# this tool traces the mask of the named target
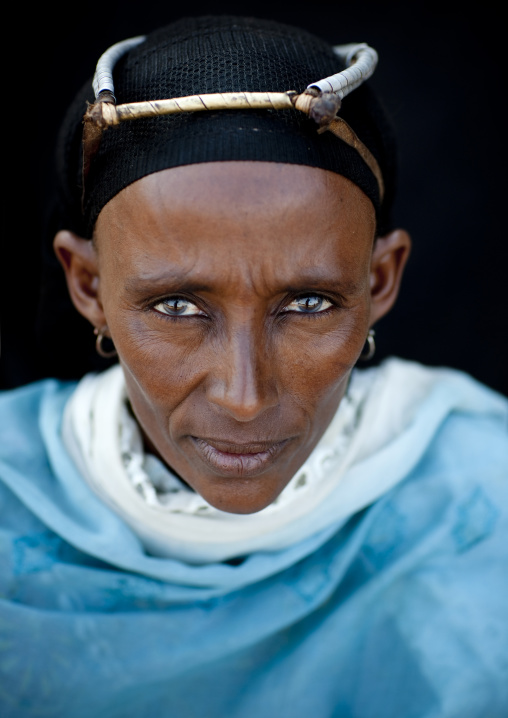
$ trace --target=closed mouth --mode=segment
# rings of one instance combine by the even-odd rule
[[[277,442],[255,442],[242,444],[232,443],[228,441],[206,438],[191,437],[193,442],[201,457],[214,473],[225,476],[249,477],[264,473],[274,462],[291,439],[287,439]]]

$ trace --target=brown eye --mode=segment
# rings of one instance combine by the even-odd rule
[[[192,302],[182,297],[169,297],[154,305],[154,310],[161,313],[171,316],[193,316],[203,314],[203,312]]]
[[[318,313],[326,311],[332,304],[329,300],[319,295],[310,294],[297,297],[290,302],[285,308],[285,312],[306,313]]]

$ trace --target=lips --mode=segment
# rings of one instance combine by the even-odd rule
[[[278,442],[257,442],[246,444],[237,444],[215,439],[191,437],[194,445],[202,459],[214,473],[223,476],[253,477],[264,473],[278,458],[290,440],[288,439]]]

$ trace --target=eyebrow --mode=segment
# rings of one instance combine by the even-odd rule
[[[213,286],[202,281],[193,281],[189,279],[187,274],[181,274],[170,272],[162,274],[145,274],[141,276],[137,275],[126,278],[124,286],[129,293],[143,293],[147,291],[175,291],[202,292],[213,292]]]
[[[340,289],[343,291],[354,292],[361,288],[361,282],[346,278],[340,275],[340,272],[332,275],[330,272],[323,272],[316,268],[313,272],[311,267],[310,271],[302,272],[297,282],[289,282],[286,288],[289,291],[300,291],[303,289],[308,289],[328,287],[335,290]]]
[[[212,294],[220,289],[214,283],[193,280],[189,277],[189,273],[167,272],[161,274],[152,274],[136,275],[126,278],[124,286],[127,292],[140,295],[149,292],[173,292],[184,291],[190,293],[208,293]],[[345,281],[344,278],[336,275],[332,276],[328,271],[324,273],[317,268],[308,268],[308,270],[300,275],[296,281],[289,279],[286,284],[281,284],[276,288],[275,293],[285,292],[293,294],[309,290],[325,290],[337,294],[354,294],[363,289],[363,283],[351,280]]]

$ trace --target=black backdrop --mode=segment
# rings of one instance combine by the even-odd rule
[[[501,17],[490,2],[465,7],[413,2],[351,2],[283,4],[277,2],[163,3],[150,0],[105,0],[100,3],[44,3],[24,17],[21,5],[11,29],[19,50],[5,61],[4,92],[3,174],[8,186],[4,192],[2,266],[2,387],[13,387],[52,373],[70,379],[93,367],[93,333],[76,315],[55,319],[55,327],[40,346],[36,338],[36,320],[41,289],[39,245],[52,188],[52,152],[59,121],[77,89],[92,73],[98,57],[113,42],[148,31],[187,14],[224,13],[262,16],[301,26],[335,43],[366,41],[379,51],[380,63],[372,82],[384,99],[397,129],[400,151],[400,185],[396,209],[397,223],[410,231],[415,245],[397,306],[377,327],[378,359],[393,354],[433,365],[448,365],[462,369],[508,395],[506,188],[505,184],[506,86]]]

